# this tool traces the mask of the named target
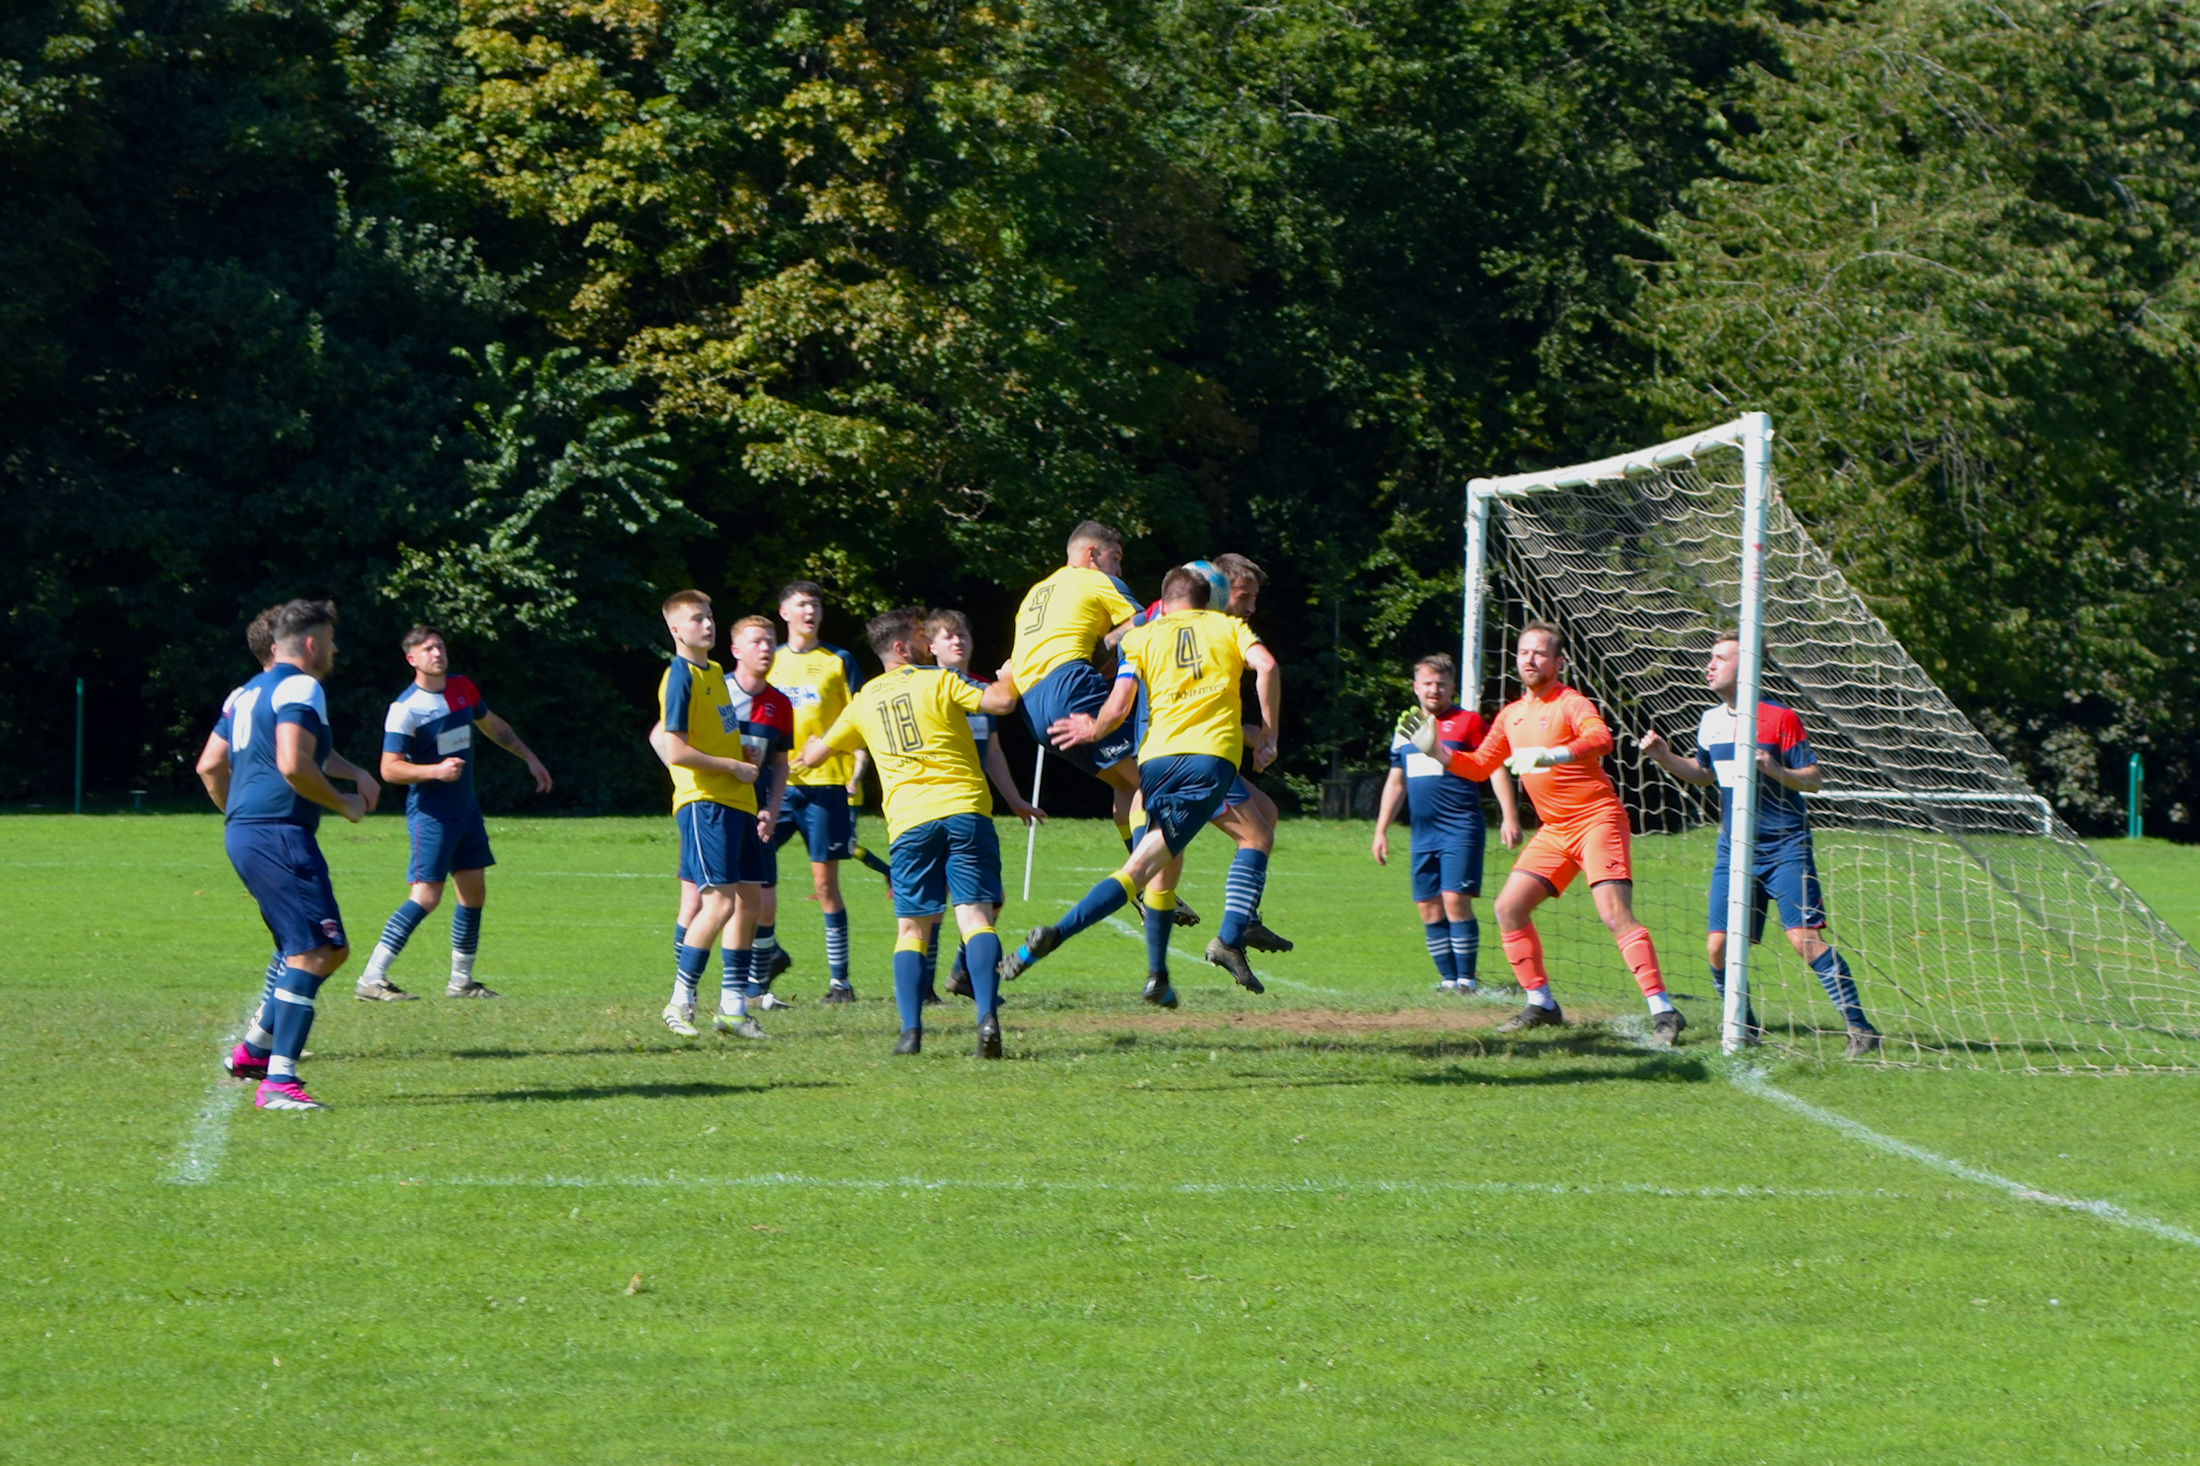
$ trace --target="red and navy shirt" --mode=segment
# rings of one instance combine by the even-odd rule
[[[454,755],[464,761],[460,778],[450,782],[432,781],[410,785],[406,812],[446,821],[469,819],[479,810],[473,785],[474,724],[489,713],[476,686],[463,676],[449,675],[441,692],[431,692],[413,683],[390,705],[385,720],[383,751],[417,765],[433,766]]]
[[[794,703],[787,693],[767,682],[758,692],[747,692],[741,685],[738,673],[727,677],[726,687],[736,728],[742,740],[745,761],[757,763],[761,770],[755,786],[759,811],[768,809],[772,791],[772,763],[774,754],[791,751],[795,726]]]
[[[1716,776],[1722,801],[1718,859],[1725,860],[1730,835],[1737,770],[1734,707],[1718,702],[1704,713],[1698,726],[1696,760]],[[1760,774],[1757,786],[1757,839],[1759,851],[1775,851],[1799,843],[1807,847],[1811,831],[1803,794]],[[1790,771],[1812,766],[1816,761],[1800,717],[1789,707],[1761,699],[1757,714],[1757,746]]]
[[[1391,767],[1404,771],[1408,814],[1415,848],[1431,848],[1449,841],[1480,835],[1483,830],[1482,783],[1451,772],[1442,760],[1443,754],[1472,752],[1483,740],[1487,726],[1479,713],[1454,706],[1438,717],[1439,756],[1424,755],[1402,734],[1394,736],[1389,758]]]

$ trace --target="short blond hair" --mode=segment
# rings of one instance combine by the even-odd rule
[[[729,640],[747,629],[761,629],[776,642],[778,634],[775,622],[768,617],[761,615],[750,615],[741,618],[733,624],[729,632]]]
[[[709,596],[697,589],[690,588],[677,591],[666,598],[661,607],[661,613],[668,616],[677,610],[690,606],[711,607],[713,603]]]

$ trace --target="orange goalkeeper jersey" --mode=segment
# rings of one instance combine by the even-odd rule
[[[1614,747],[1612,732],[1590,701],[1572,688],[1555,684],[1539,696],[1525,695],[1501,710],[1483,741],[1473,753],[1451,753],[1446,760],[1452,772],[1474,780],[1486,780],[1514,749],[1567,746],[1573,762],[1533,770],[1520,779],[1543,826],[1572,827],[1598,817],[1624,816],[1624,809],[1601,761]]]

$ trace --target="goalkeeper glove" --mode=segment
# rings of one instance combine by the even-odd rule
[[[1437,756],[1439,740],[1439,726],[1437,721],[1417,706],[1401,716],[1397,726],[1398,733],[1404,736],[1423,754],[1432,757]]]
[[[1505,769],[1516,778],[1541,767],[1570,763],[1572,756],[1570,748],[1562,747],[1533,747],[1516,749],[1505,759]]]

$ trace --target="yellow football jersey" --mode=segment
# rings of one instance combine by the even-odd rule
[[[967,715],[978,710],[985,686],[959,672],[932,666],[904,665],[867,682],[824,738],[829,747],[844,752],[867,746],[882,783],[884,815],[891,839],[918,825],[957,814],[991,814],[990,796]]]
[[[794,708],[793,748],[799,751],[813,735],[821,737],[839,720],[854,693],[863,685],[862,673],[854,657],[846,651],[823,643],[807,653],[797,653],[783,643],[776,651],[767,676],[769,682],[788,697]],[[852,757],[831,758],[813,769],[790,768],[790,785],[811,787],[845,785],[855,772]]]
[[[667,731],[680,734],[697,752],[749,762],[722,666],[714,661],[699,665],[676,655],[659,684],[659,710]],[[758,811],[754,786],[729,774],[672,766],[669,771],[673,782],[673,810],[698,801],[708,801],[753,814]]]
[[[1088,658],[1102,639],[1117,625],[1135,615],[1138,610],[1120,581],[1090,568],[1064,566],[1029,590],[1018,608],[1012,664],[1018,690],[1029,692],[1045,675],[1065,663]]]
[[[1141,763],[1174,754],[1210,754],[1238,763],[1243,755],[1243,709],[1240,685],[1246,666],[1246,653],[1260,642],[1245,621],[1216,611],[1180,609],[1127,633],[1120,644],[1123,664],[1118,677],[1134,675],[1143,684],[1147,708],[1146,728],[1136,756]]]

